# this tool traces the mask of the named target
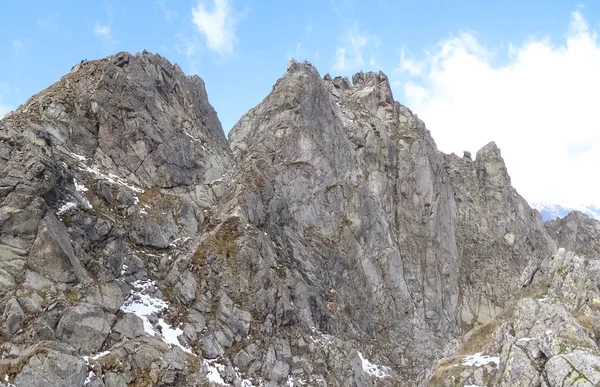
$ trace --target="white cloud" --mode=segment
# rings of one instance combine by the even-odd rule
[[[600,116],[597,112],[600,98],[600,47],[596,32],[591,30],[579,11],[572,13],[571,23],[563,43],[555,45],[549,38],[534,39],[518,44],[511,44],[507,50],[507,60],[500,64],[493,52],[482,45],[472,33],[464,33],[442,42],[416,62],[402,57],[399,69],[406,72],[408,79],[403,85],[407,105],[424,120],[441,150],[461,154],[463,150],[475,151],[493,139],[501,149],[514,185],[527,200],[572,204],[582,203],[600,205],[600,181],[595,170],[600,163]]]
[[[109,25],[105,25],[98,23],[96,23],[94,27],[94,34],[106,40],[107,41],[112,41],[111,28]]]
[[[18,39],[13,39],[12,44],[14,52],[16,56],[20,56],[25,50],[26,47],[25,46],[21,40],[17,38]]]
[[[238,21],[238,17],[234,12],[228,0],[214,0],[214,5],[212,10],[207,10],[203,1],[199,1],[197,8],[192,10],[193,23],[205,37],[207,47],[211,50],[216,52],[222,56],[232,53],[237,40],[235,32],[236,25]]]
[[[346,71],[362,69],[365,64],[364,55],[370,56],[368,62],[370,66],[375,66],[377,62],[374,57],[380,44],[380,39],[376,36],[362,33],[356,30],[347,33],[342,40],[342,45],[336,47],[336,50],[333,69],[339,71]]]
[[[406,58],[406,54],[404,50],[401,50],[400,54],[401,56],[400,65],[397,70],[403,71],[407,71],[411,76],[421,76],[426,68],[427,62],[408,59]]]

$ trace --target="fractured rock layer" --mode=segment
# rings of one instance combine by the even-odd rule
[[[265,99],[240,119],[226,139],[199,76],[188,77],[160,56],[145,52],[134,55],[125,53],[82,64],[0,122],[0,294],[4,308],[4,359],[0,361],[0,379],[19,385],[37,385],[60,378],[65,386],[141,385],[190,386],[209,382],[234,385],[419,385],[468,381],[558,380],[572,356],[585,367],[594,367],[596,351],[576,352],[573,345],[566,359],[547,356],[531,363],[522,362],[523,373],[506,372],[520,355],[506,345],[522,338],[499,322],[505,310],[542,309],[547,316],[564,316],[556,330],[576,328],[572,307],[550,308],[514,303],[517,292],[545,285],[556,270],[551,257],[578,263],[576,255],[555,255],[556,243],[550,236],[562,230],[557,244],[584,254],[597,228],[584,238],[569,225],[546,224],[514,189],[498,148],[490,142],[472,158],[440,153],[424,123],[394,99],[384,73],[358,73],[352,79],[321,77],[311,64],[293,62]],[[486,360],[485,371],[456,375],[442,366],[457,361],[459,354],[474,356],[467,364],[489,358],[465,352],[468,348],[499,354],[497,363]],[[480,331],[498,328],[492,345],[477,347],[471,339]],[[579,292],[562,285],[568,301],[580,300]],[[577,340],[593,343],[583,327]]]

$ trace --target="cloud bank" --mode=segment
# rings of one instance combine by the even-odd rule
[[[518,44],[511,44],[504,51],[486,48],[473,33],[463,33],[441,42],[421,58],[413,59],[402,53],[398,70],[404,80],[402,85],[407,105],[425,121],[440,149],[446,153],[454,152],[461,155],[464,149],[474,152],[490,141],[495,141],[501,149],[514,185],[527,200],[568,204],[600,204],[600,177],[596,171],[600,164],[600,116],[597,112],[600,98],[600,48],[596,31],[592,30],[580,12],[573,12],[564,42],[556,44],[548,38],[534,39]]]
[[[207,9],[205,2],[200,1],[195,9],[192,9],[192,19],[194,24],[197,28],[204,36],[206,40],[206,44],[209,49],[223,56],[227,55],[232,53],[237,39],[235,32],[236,25],[238,21],[238,17],[234,14],[233,9],[228,0],[215,0],[211,11]]]

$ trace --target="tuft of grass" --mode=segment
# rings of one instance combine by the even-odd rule
[[[67,299],[71,305],[76,305],[79,303],[81,296],[75,289],[72,288],[68,290],[66,294],[65,294]]]
[[[239,250],[236,241],[241,235],[239,228],[240,226],[240,220],[236,217],[230,217],[223,222],[216,230],[203,241],[201,243],[194,254],[193,260],[196,264],[201,265],[205,264],[208,254],[214,253],[219,258],[226,260],[231,260],[236,257]]]
[[[38,345],[31,349],[26,350],[21,356],[15,359],[3,359],[0,363],[0,376],[8,376],[8,381],[13,384],[15,377],[21,372],[23,367],[28,364],[31,358],[36,355],[45,354],[49,353],[49,349],[42,345]]]

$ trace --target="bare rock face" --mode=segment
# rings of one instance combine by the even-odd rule
[[[353,77],[353,85],[345,78],[320,77],[309,63],[291,63],[286,74],[279,80],[268,97],[239,121],[230,134],[230,143],[238,162],[236,173],[221,204],[222,221],[234,224],[234,249],[228,249],[226,257],[247,269],[268,265],[278,270],[253,279],[245,269],[241,274],[232,273],[232,282],[249,285],[226,290],[231,299],[247,298],[241,304],[262,305],[260,332],[283,335],[302,326],[344,341],[332,344],[341,355],[347,343],[368,354],[376,353],[380,362],[414,384],[424,383],[430,365],[450,340],[464,330],[493,319],[521,285],[520,274],[527,266],[551,255],[556,245],[546,234],[542,220],[513,189],[498,148],[492,143],[480,150],[475,161],[440,154],[423,123],[407,109],[393,100],[387,77],[381,73],[360,73]],[[347,357],[345,367],[327,362],[330,377],[322,374],[329,384],[351,383],[342,376],[355,374]],[[215,228],[214,239],[232,231]],[[210,259],[210,251],[201,256]]]
[[[233,167],[233,157],[215,112],[209,104],[202,80],[198,76],[188,77],[162,57],[145,52],[134,55],[124,53],[78,65],[58,82],[31,99],[0,123],[0,283],[5,339],[1,350],[7,354],[0,363],[0,380],[23,385],[50,385],[77,386],[92,383],[141,383],[145,379],[165,385],[181,385],[188,342],[178,342],[179,311],[172,309],[168,318],[169,286],[165,288],[166,297],[153,279],[162,279],[170,270],[172,257],[180,252],[179,247],[199,235],[206,213],[217,200],[209,184]],[[151,351],[163,354],[142,366],[132,360],[142,340]],[[176,278],[171,285],[189,298],[195,295],[195,278],[188,275],[186,288]],[[62,343],[61,347],[32,356],[29,351],[44,340]],[[185,373],[190,375],[201,371],[201,362]]]
[[[600,222],[578,211],[573,211],[565,217],[546,222],[545,225],[548,232],[557,242],[558,246],[574,252],[585,257],[596,259],[600,258]]]
[[[445,167],[450,177],[457,208],[457,241],[461,263],[461,293],[463,301],[460,309],[460,321],[464,328],[487,323],[505,307],[507,301],[513,298],[515,292],[530,281],[530,277],[520,278],[522,272],[529,266],[532,275],[532,269],[542,260],[552,255],[556,249],[555,243],[544,230],[544,225],[541,218],[513,188],[499,148],[492,141],[477,152],[475,160],[447,154]]]
[[[539,266],[540,273],[539,281],[528,285],[519,292],[503,312],[490,322],[477,328],[465,335],[458,349],[449,357],[438,362],[434,376],[428,383],[432,386],[495,385],[502,386],[533,385],[546,386],[598,386],[600,375],[597,366],[600,354],[598,343],[600,325],[598,324],[600,299],[598,275],[599,261],[586,259],[560,248],[553,256],[542,261]]]
[[[134,55],[125,53],[82,64],[0,122],[0,297],[5,340],[1,345],[0,380],[18,385],[111,386],[132,385],[189,386],[213,383],[239,386],[320,385],[324,386],[425,385],[545,383],[562,378],[568,364],[581,364],[593,381],[598,352],[589,348],[596,342],[579,314],[595,319],[595,263],[557,249],[540,218],[514,190],[498,148],[491,142],[471,158],[440,153],[424,124],[411,111],[394,100],[387,77],[381,72],[358,73],[352,79],[321,77],[312,65],[293,61],[267,97],[238,121],[226,140],[199,76],[188,77],[160,56],[145,52]],[[557,241],[579,252],[594,238],[559,237]],[[526,293],[549,288],[554,298],[546,304]],[[543,332],[551,328],[561,339],[559,347]],[[519,311],[519,318],[507,319],[506,311]],[[524,346],[514,344],[524,337],[533,339]],[[584,349],[568,341],[571,333]],[[562,267],[573,268],[571,277]]]

